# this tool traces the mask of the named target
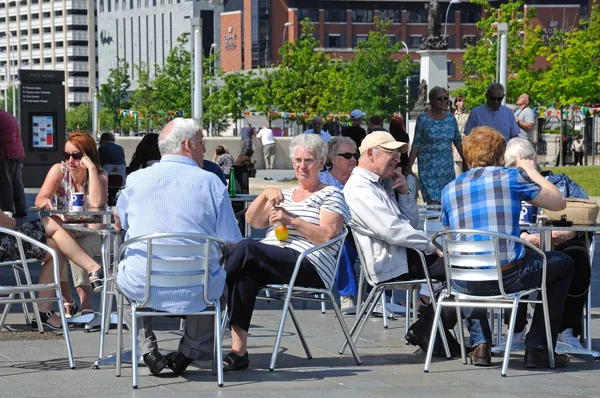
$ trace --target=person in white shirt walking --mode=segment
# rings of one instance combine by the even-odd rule
[[[572,143],[572,148],[571,148],[574,154],[574,163],[575,167],[578,163],[582,166],[583,166],[583,161],[584,145],[582,140],[581,140],[579,135],[576,135]]]
[[[269,170],[273,169],[275,154],[275,141],[273,137],[273,133],[271,129],[265,126],[261,126],[261,127],[256,137],[261,140],[263,147],[263,154],[265,162],[265,169]]]

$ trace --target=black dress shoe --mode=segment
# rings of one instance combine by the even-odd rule
[[[491,347],[489,343],[481,343],[475,347],[472,353],[470,353],[471,363],[476,366],[492,366],[491,359]]]
[[[143,355],[143,360],[149,369],[152,374],[157,375],[167,366],[168,362],[166,358],[156,349],[151,352]]]
[[[549,357],[547,349],[540,349],[533,347],[527,347],[525,351],[524,364],[526,368],[549,368],[550,366]],[[560,354],[554,353],[555,366],[556,368],[565,367],[569,364],[570,358],[567,354]]]
[[[412,345],[418,346],[426,353],[428,349],[431,330],[431,325],[422,326],[424,322],[420,319],[410,327],[405,336],[405,340]],[[450,352],[452,357],[461,357],[461,350],[460,345],[449,331],[447,329],[445,332]],[[438,331],[433,351],[433,357],[447,357]]]
[[[193,360],[187,357],[183,353],[176,351],[178,352],[172,352],[166,355],[165,359],[166,358],[168,362],[167,365],[175,374],[180,375],[186,370],[189,365]]]
[[[234,371],[247,369],[249,365],[249,358],[247,350],[243,357],[231,351],[223,360],[223,368],[224,372]]]

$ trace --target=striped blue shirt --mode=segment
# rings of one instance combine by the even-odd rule
[[[125,240],[148,234],[159,233],[194,233],[218,237],[230,243],[237,243],[242,239],[226,189],[217,176],[199,167],[195,161],[188,157],[177,155],[164,155],[160,162],[149,168],[141,169],[129,175],[126,186],[119,197],[117,209],[123,228],[127,231]],[[124,260],[120,263],[117,281],[119,288],[128,298],[138,301],[143,299],[146,276],[146,244],[133,245],[126,253]],[[156,310],[189,312],[202,310],[205,306],[203,299],[203,285],[182,288],[151,288],[151,301],[147,304]],[[213,300],[220,297],[225,286],[226,273],[219,263],[221,255],[218,247],[212,247],[211,257],[215,260],[210,263],[209,298]]]
[[[339,214],[343,219],[343,223],[346,224],[350,221],[350,213],[343,196],[342,192],[337,188],[331,186],[327,186],[308,197],[302,201],[298,202],[293,201],[292,194],[295,188],[281,190],[285,199],[279,206],[299,217],[303,220],[315,224],[320,224],[320,211],[322,210]],[[332,248],[327,248],[318,252],[309,254],[307,258],[314,266],[326,287],[331,287],[335,278],[336,258],[337,252],[341,249],[339,244]],[[266,244],[277,246],[283,246],[301,252],[306,250],[315,246],[296,230],[293,226],[288,225],[288,240],[281,242],[276,238],[273,226],[269,228],[262,242]]]
[[[453,229],[476,229],[502,233],[519,237],[519,217],[521,209],[521,201],[530,201],[538,194],[541,188],[523,172],[515,168],[508,168],[492,166],[475,168],[464,173],[445,187],[442,192],[442,224]],[[499,253],[502,265],[524,257],[524,249],[522,245],[500,241]]]

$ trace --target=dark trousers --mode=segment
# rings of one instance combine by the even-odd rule
[[[578,163],[583,166],[583,152],[580,152],[574,151],[574,165],[577,165]]]
[[[228,302],[230,325],[236,325],[248,332],[257,294],[262,286],[269,284],[282,284],[289,283],[297,260],[301,253],[291,249],[269,245],[253,240],[242,240],[229,252],[225,266],[227,273],[227,284],[229,293]],[[323,282],[312,264],[306,258],[301,264],[295,282],[295,286],[324,288]]]
[[[545,253],[547,261],[546,282],[546,288],[550,321],[551,334],[554,348],[561,323],[565,303],[573,274],[573,260],[567,254],[557,251],[550,251]],[[517,270],[503,276],[504,289],[508,293],[541,286],[542,270],[542,261],[534,252],[527,252]],[[541,304],[536,304],[532,324],[526,339],[527,346],[546,350],[547,346],[544,321],[544,316]],[[483,294],[494,294],[498,291],[496,282],[483,282],[479,283],[469,283],[468,290],[474,293]]]
[[[21,158],[14,158],[4,161],[0,161],[0,209],[4,211],[8,211],[18,215],[23,215],[27,213],[26,201],[22,177],[22,173],[23,163]]]

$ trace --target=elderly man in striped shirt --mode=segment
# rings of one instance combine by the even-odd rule
[[[196,233],[220,238],[231,244],[239,242],[242,238],[231,205],[226,188],[215,174],[202,169],[205,149],[201,124],[192,119],[176,118],[165,126],[159,137],[159,146],[162,156],[161,161],[151,167],[139,170],[129,175],[126,186],[117,202],[118,221],[126,233],[126,240],[152,233]],[[212,358],[213,347],[213,323],[205,316],[188,316],[185,333],[180,342],[178,351],[164,356],[159,352],[156,337],[152,331],[152,317],[141,318],[138,322],[138,341],[144,361],[154,375],[158,374],[167,366],[177,374],[181,374],[193,360]],[[146,274],[146,246],[142,244],[127,252],[119,267],[117,282],[119,288],[128,299],[140,300],[144,297]],[[152,290],[148,306],[159,311],[201,311],[203,302],[203,285],[187,288],[163,288]],[[210,265],[209,292],[209,299],[223,298],[226,275],[217,258]],[[130,306],[126,306],[125,311],[130,312]]]

